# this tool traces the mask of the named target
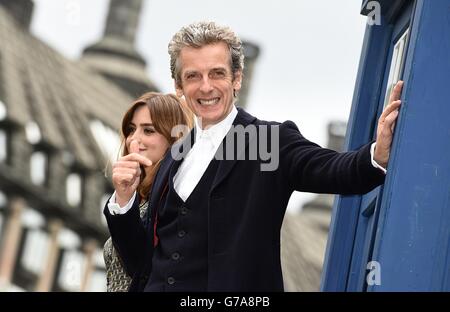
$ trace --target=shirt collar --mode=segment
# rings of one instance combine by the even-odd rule
[[[218,123],[213,125],[206,129],[201,129],[199,119],[196,115],[195,118],[196,141],[205,136],[210,137],[215,147],[218,147],[230,129],[238,113],[237,109],[233,104],[232,109],[228,115],[224,119]]]

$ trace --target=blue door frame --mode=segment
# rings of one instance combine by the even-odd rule
[[[345,145],[348,150],[353,150],[373,139],[377,120],[382,110],[381,100],[384,96],[387,79],[386,75],[392,54],[392,46],[405,27],[409,27],[409,43],[405,61],[403,78],[405,82],[402,98],[403,103],[396,129],[385,185],[363,196],[340,196],[335,200],[323,271],[321,289],[327,291],[450,290],[450,138],[450,0],[433,0],[399,1],[378,1],[381,8],[381,25],[367,25],[355,89]],[[377,285],[366,285],[367,262],[374,260],[379,264],[381,283]],[[367,8],[370,1],[363,1],[362,14],[368,14]]]

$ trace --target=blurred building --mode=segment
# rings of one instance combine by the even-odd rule
[[[249,95],[249,92],[254,72],[256,62],[258,57],[260,53],[260,49],[258,45],[249,41],[243,40],[243,47],[245,59],[245,64],[243,74],[242,86],[238,97],[237,105],[245,109],[246,108]]]
[[[281,238],[281,258],[285,291],[319,291],[323,264],[331,216],[334,195],[324,194],[319,194],[312,200],[304,205],[299,214],[286,213],[282,227]],[[345,135],[346,127],[346,123],[342,122],[331,122],[328,126],[328,139],[327,148],[339,151],[342,151]]]
[[[81,61],[70,61],[31,34],[29,29],[33,8],[32,0],[0,0],[0,106],[0,290],[53,291],[102,291],[106,289],[102,248],[108,234],[102,211],[105,202],[112,192],[111,180],[105,177],[105,169],[108,162],[116,158],[119,146],[118,128],[123,114],[133,99],[135,94],[155,88],[148,78],[143,77],[146,65],[134,50],[134,36],[141,1],[111,1],[104,41],[87,49]],[[119,24],[126,32],[116,31]]]

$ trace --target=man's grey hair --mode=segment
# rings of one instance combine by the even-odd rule
[[[172,78],[174,79],[177,86],[181,88],[181,72],[179,56],[182,48],[187,47],[200,48],[206,45],[221,42],[226,43],[230,50],[231,60],[231,68],[234,80],[235,75],[238,71],[243,72],[244,66],[244,56],[242,43],[239,37],[228,27],[219,25],[213,22],[197,22],[181,28],[172,38],[168,46],[168,50],[170,57],[170,65]]]

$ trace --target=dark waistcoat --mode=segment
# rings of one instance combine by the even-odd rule
[[[208,278],[208,218],[209,192],[218,168],[218,161],[213,158],[199,182],[185,202],[179,196],[174,188],[173,178],[181,163],[177,161],[171,169],[168,181],[168,189],[163,208],[158,213],[157,234],[159,242],[153,254],[151,275],[144,291],[206,291]]]

